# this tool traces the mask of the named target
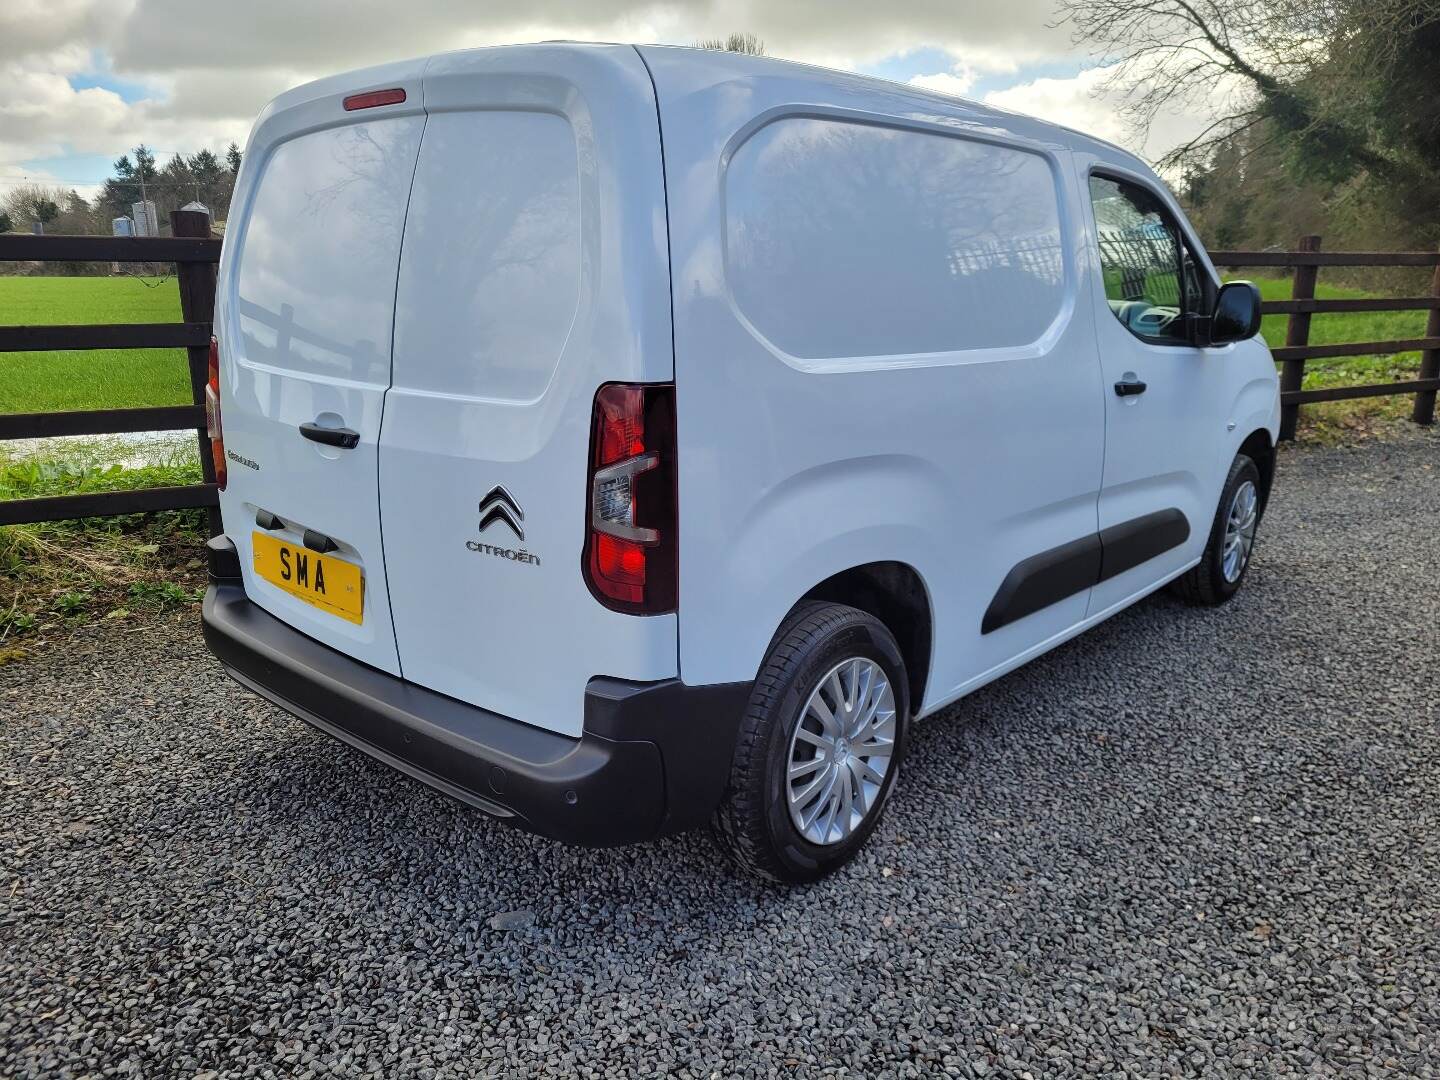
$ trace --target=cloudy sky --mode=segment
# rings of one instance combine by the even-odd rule
[[[1053,119],[1129,146],[1153,159],[1197,127],[1197,117],[1174,116],[1155,129],[1147,146],[1137,146],[1097,88],[1103,77],[1093,58],[1070,44],[1068,30],[1051,28],[1054,0],[576,0],[226,0],[0,0],[0,189],[28,179],[74,186],[87,196],[108,174],[113,159],[142,140],[164,157],[243,141],[254,115],[274,94],[315,77],[378,62],[458,48],[558,38],[684,44],[733,31],[756,32],[771,55],[879,75]]]

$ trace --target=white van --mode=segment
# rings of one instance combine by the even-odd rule
[[[910,725],[1169,583],[1194,603],[1221,604],[1241,586],[1272,478],[1279,395],[1251,284],[1221,286],[1200,242],[1156,174],[1127,152],[1060,127],[906,86],[778,61],[693,49],[560,43],[458,52],[322,80],[281,95],[258,119],[236,189],[220,273],[210,378],[211,428],[225,534],[213,541],[204,621],[208,644],[237,680],[332,735],[477,808],[555,839],[595,845],[635,842],[710,822],[742,867],[784,882],[814,879],[850,859],[872,830],[899,773]]]

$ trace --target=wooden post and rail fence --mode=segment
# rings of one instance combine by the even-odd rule
[[[207,508],[211,533],[219,533],[217,488],[205,425],[204,397],[221,239],[212,235],[208,216],[197,211],[173,211],[171,238],[0,235],[0,261],[53,261],[174,263],[184,321],[170,324],[0,326],[0,352],[90,349],[186,348],[193,404],[176,406],[0,415],[0,440],[195,429],[204,479],[200,484],[99,493],[0,501],[0,525],[189,508]],[[1294,439],[1300,407],[1308,403],[1414,393],[1413,421],[1433,424],[1440,379],[1440,252],[1322,252],[1319,236],[1306,236],[1293,252],[1213,250],[1210,258],[1219,267],[1294,268],[1291,299],[1262,302],[1262,313],[1288,316],[1286,344],[1271,351],[1281,366],[1281,440]],[[1320,267],[1434,267],[1429,295],[1384,299],[1316,299],[1315,286]],[[1311,317],[1318,313],[1428,310],[1426,333],[1422,338],[1327,345],[1309,345]],[[1382,384],[1302,390],[1307,360],[1417,351],[1423,356],[1416,379]]]
[[[1211,259],[1218,267],[1293,267],[1292,299],[1262,302],[1262,314],[1286,314],[1288,321],[1285,346],[1271,350],[1275,360],[1281,363],[1281,441],[1294,439],[1300,408],[1303,404],[1415,393],[1412,420],[1425,426],[1434,422],[1436,393],[1440,386],[1440,252],[1321,252],[1321,236],[1301,237],[1296,250],[1287,252],[1211,251]],[[1315,292],[1319,268],[1324,267],[1434,267],[1429,295],[1396,298],[1316,299]],[[1309,345],[1312,314],[1398,311],[1403,310],[1429,310],[1424,338],[1323,345]],[[1308,390],[1301,390],[1306,360],[1399,353],[1420,350],[1421,365],[1415,380]]]
[[[183,321],[178,323],[16,326],[0,326],[0,352],[108,349],[186,348],[193,403],[176,406],[37,413],[0,414],[0,440],[195,429],[204,479],[200,484],[0,501],[0,525],[189,508],[207,508],[211,534],[219,533],[218,496],[204,413],[204,398],[221,240],[212,234],[209,215],[198,211],[171,212],[172,237],[0,235],[0,261],[44,261],[174,263]]]

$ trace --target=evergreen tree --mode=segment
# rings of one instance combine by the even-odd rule
[[[134,161],[129,154],[120,156],[113,164],[114,176],[106,181],[98,200],[99,205],[112,217],[130,215],[133,204],[141,201],[141,179],[148,185],[158,178],[153,153],[142,143],[133,150]],[[147,188],[146,193],[153,201],[154,193]]]

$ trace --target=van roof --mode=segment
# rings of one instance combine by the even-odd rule
[[[1104,149],[1108,156],[1117,156],[1125,159],[1141,172],[1150,172],[1150,166],[1134,153],[1112,142],[1071,127],[979,101],[881,77],[845,71],[794,60],[675,45],[642,45],[641,52],[661,50],[702,54],[711,67],[732,69],[737,77],[773,74],[794,78],[808,76],[818,82],[847,82],[872,85],[892,96],[899,94],[916,102],[939,103],[953,108],[958,106],[971,116],[988,116],[1003,120],[1014,129],[1017,118],[1025,126],[1024,135],[1043,141],[1047,138],[1071,147],[1081,144]],[[588,43],[569,42],[578,46]]]
[[[1070,127],[974,100],[873,76],[843,71],[797,61],[684,46],[565,40],[550,40],[537,43],[490,46],[434,54],[405,62],[337,74],[288,90],[274,100],[266,112],[275,112],[361,81],[383,80],[389,72],[427,66],[430,60],[440,56],[454,57],[497,50],[518,51],[560,48],[578,50],[636,48],[642,54],[662,51],[694,54],[696,64],[703,63],[710,71],[741,79],[774,76],[812,81],[817,85],[850,84],[853,88],[868,87],[884,93],[897,110],[907,105],[933,109],[937,106],[969,120],[992,118],[1017,135],[1039,141],[1099,151],[1100,155],[1152,176],[1152,168],[1137,155],[1113,143]]]

